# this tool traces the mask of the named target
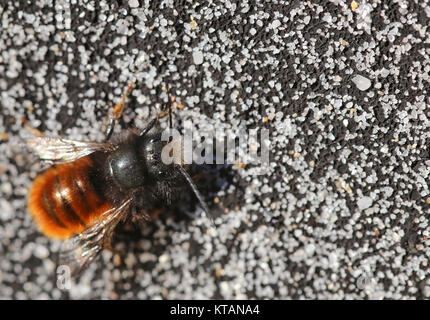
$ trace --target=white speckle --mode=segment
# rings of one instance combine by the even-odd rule
[[[73,284],[71,287],[70,292],[70,296],[74,299],[81,299],[87,295],[91,292],[91,287],[86,283],[80,283],[78,284]]]
[[[0,187],[0,189],[3,193],[7,194],[10,194],[12,191],[12,187],[11,183],[7,182],[3,183]]]
[[[370,35],[372,22],[371,13],[373,11],[373,7],[365,2],[364,2],[356,9],[357,17],[357,27],[358,29],[362,29],[368,33]]]
[[[386,146],[382,146],[384,147],[381,147],[380,151],[383,153],[386,153],[384,154],[388,153],[388,147]]]
[[[298,238],[302,236],[303,234],[302,230],[298,229],[297,228],[294,232],[294,236]]]
[[[393,193],[394,189],[390,187],[386,187],[381,189],[384,193],[385,191],[385,196],[387,197],[391,197],[392,193]]]
[[[227,282],[224,281],[220,283],[220,287],[221,291],[225,294],[228,294],[230,290],[229,286]]]
[[[359,90],[363,91],[367,90],[371,86],[371,82],[369,79],[362,76],[360,75],[358,75],[353,78],[352,79],[352,80],[356,86]]]
[[[381,77],[386,78],[390,73],[390,71],[385,68],[382,68],[380,71],[380,73]]]
[[[392,238],[394,242],[399,242],[401,241],[401,237],[397,232],[393,232],[391,235]]]
[[[165,263],[169,260],[169,256],[166,254],[164,254],[159,257],[159,262],[163,264],[164,263]]]
[[[225,64],[229,64],[231,60],[229,56],[228,55],[224,55],[222,58],[222,59]]]
[[[238,90],[234,90],[231,94],[231,100],[234,102],[236,102],[237,98],[239,94],[239,91]]]
[[[256,33],[256,29],[255,28],[251,28],[249,32],[250,32],[251,35],[255,35]]]
[[[193,60],[196,65],[199,65],[203,63],[203,53],[200,51],[194,51],[193,54]]]
[[[307,245],[305,248],[305,252],[306,252],[308,256],[312,256],[314,254],[315,250],[315,245],[311,244]]]
[[[333,104],[333,107],[337,109],[339,109],[342,105],[342,100],[340,99],[336,99]]]
[[[133,8],[137,8],[139,7],[139,3],[138,0],[129,0],[129,2],[128,2],[130,7]]]
[[[34,256],[35,256],[40,259],[43,259],[48,257],[49,255],[49,251],[45,246],[41,245],[37,245],[34,249]]]
[[[359,209],[360,210],[364,210],[368,208],[372,205],[373,199],[369,197],[365,196],[357,200],[357,205]]]
[[[125,264],[129,267],[132,267],[136,262],[137,261],[135,255],[131,254],[128,254],[125,260],[124,259]]]
[[[337,74],[334,78],[334,81],[339,82],[343,81],[342,80],[342,77],[338,75]]]
[[[9,202],[3,199],[1,200],[0,201],[0,220],[8,220],[12,218],[13,216],[13,208]]]
[[[280,21],[276,19],[276,21],[275,19],[272,23],[272,28],[275,29],[277,29],[280,25],[281,27],[281,23]]]

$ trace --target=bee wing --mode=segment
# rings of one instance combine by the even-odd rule
[[[69,162],[90,154],[96,151],[108,151],[113,149],[113,145],[109,143],[87,142],[63,139],[59,138],[41,137],[35,137],[27,140],[26,143],[27,147],[42,160],[45,160],[59,162]]]
[[[64,241],[61,245],[58,260],[58,266],[68,266],[70,273],[73,277],[78,277],[86,268],[98,255],[101,251],[110,237],[118,222],[128,213],[132,199],[130,198],[119,206],[106,211],[102,215],[96,222],[81,233],[71,238]]]

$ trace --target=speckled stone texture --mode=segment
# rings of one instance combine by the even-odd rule
[[[430,61],[430,3],[422,0],[398,1],[262,1],[51,1],[3,1],[0,7],[0,299],[225,299],[421,299],[430,297],[429,261],[430,251],[429,228],[430,112],[429,83]],[[85,140],[102,140],[108,109],[116,103],[127,86],[133,80],[136,86],[117,128],[142,127],[168,100],[163,85],[183,104],[184,109],[175,111],[175,119],[192,120],[197,130],[269,128],[270,132],[270,166],[266,175],[253,175],[252,166],[231,165],[215,195],[201,190],[216,218],[216,230],[209,228],[208,220],[197,206],[193,218],[165,214],[143,227],[123,225],[119,229],[114,245],[124,261],[120,266],[107,250],[69,290],[60,290],[56,284],[55,256],[60,244],[39,234],[26,208],[26,196],[32,180],[41,168],[40,163],[20,146],[36,129],[48,135]]]

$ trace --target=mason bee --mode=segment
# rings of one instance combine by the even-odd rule
[[[63,240],[59,255],[59,264],[69,266],[73,275],[77,275],[90,264],[103,248],[109,248],[113,232],[118,223],[128,218],[147,219],[155,216],[160,210],[149,209],[156,202],[170,203],[176,198],[186,182],[191,188],[209,218],[209,210],[192,180],[182,159],[166,164],[161,160],[161,152],[168,142],[162,140],[158,114],[143,130],[129,130],[115,139],[111,140],[114,127],[124,108],[126,98],[130,94],[133,84],[131,84],[109,116],[109,121],[105,142],[88,142],[46,137],[37,137],[26,140],[28,148],[42,160],[49,162],[53,165],[36,177],[29,193],[28,205],[31,215],[41,232],[48,237]],[[170,130],[172,127],[171,106],[169,108]]]

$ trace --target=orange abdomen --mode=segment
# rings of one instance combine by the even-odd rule
[[[36,177],[33,185],[29,192],[29,199],[28,204],[30,212],[32,216],[39,228],[46,236],[61,239],[69,238],[83,231],[106,211],[112,208],[112,204],[103,197],[103,195],[98,194],[90,178],[89,174],[92,164],[91,158],[87,156],[72,162],[55,165]]]

